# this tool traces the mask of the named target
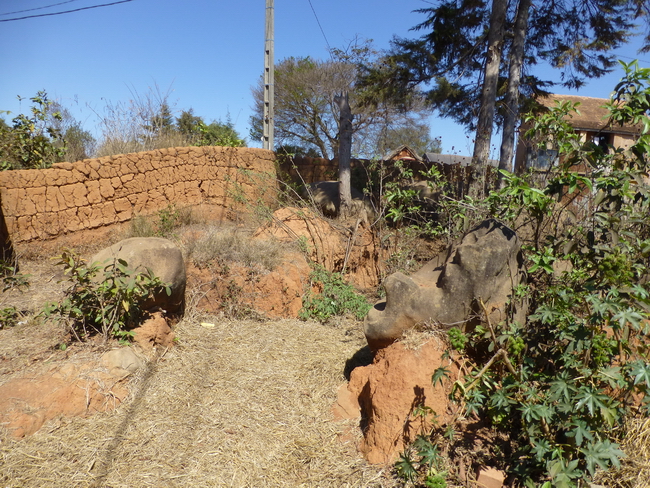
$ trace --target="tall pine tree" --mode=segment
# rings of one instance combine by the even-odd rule
[[[426,101],[444,117],[450,117],[477,133],[474,157],[479,162],[486,161],[493,125],[503,125],[505,133],[501,149],[501,167],[509,168],[512,162],[515,127],[522,107],[557,84],[570,88],[581,87],[587,78],[599,77],[608,72],[616,62],[610,51],[626,43],[634,29],[633,19],[649,20],[649,8],[645,0],[561,0],[535,3],[532,9],[530,0],[510,0],[505,15],[495,15],[502,11],[504,0],[439,0],[433,7],[417,10],[426,16],[426,20],[413,29],[425,33],[417,39],[394,39],[390,50],[379,65],[368,68],[363,75],[362,85],[373,90],[378,98],[402,99],[418,87],[425,86]],[[559,81],[540,78],[532,74],[534,66],[545,63],[559,71]],[[498,57],[499,62],[496,78],[493,64]],[[649,35],[646,39],[646,49],[650,44]]]

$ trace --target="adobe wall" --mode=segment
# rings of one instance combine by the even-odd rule
[[[331,160],[321,158],[315,158],[304,156],[297,156],[289,158],[280,158],[279,171],[284,174],[279,176],[288,179],[298,184],[307,183],[307,184],[322,181],[337,181],[339,176],[338,157]],[[356,176],[363,180],[366,175],[364,164],[368,164],[366,160],[359,160],[353,159],[351,162],[351,170],[354,178]]]
[[[130,220],[134,215],[151,213],[164,208],[171,203],[182,205],[209,204],[220,209],[223,217],[244,204],[245,200],[256,201],[260,198],[267,204],[274,202],[276,185],[275,156],[272,151],[250,148],[206,147],[182,147],[112,156],[71,163],[59,163],[48,169],[0,171],[0,221],[12,245],[36,240],[55,238],[68,233],[108,226]]]

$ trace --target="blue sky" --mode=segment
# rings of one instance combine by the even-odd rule
[[[251,146],[261,146],[247,135],[253,100],[249,89],[259,80],[263,67],[265,0],[176,0],[134,0],[126,3],[65,14],[0,23],[0,110],[8,110],[15,114],[29,110],[29,101],[18,102],[17,95],[28,98],[43,90],[70,110],[86,129],[95,132],[97,113],[101,113],[107,102],[126,102],[136,93],[142,95],[155,86],[163,93],[169,92],[169,102],[178,111],[190,108],[207,121],[222,120],[229,114],[240,135],[247,137]],[[328,57],[327,46],[343,48],[355,38],[373,39],[377,48],[387,48],[393,35],[416,37],[408,30],[424,18],[413,11],[431,5],[425,0],[275,0],[275,61],[291,56],[310,56],[321,60]],[[0,20],[80,8],[112,2],[117,0],[1,0]],[[442,138],[444,152],[471,154],[471,136],[450,120],[432,116],[431,135]],[[591,83],[578,94],[606,98],[620,76],[619,72]],[[628,61],[637,57],[635,45],[619,52]],[[56,4],[63,3],[55,7],[8,15],[2,14]]]

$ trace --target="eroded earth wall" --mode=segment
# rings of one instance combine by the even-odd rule
[[[68,233],[106,226],[130,220],[135,215],[152,213],[170,204],[189,205],[207,203],[223,210],[223,216],[248,202],[255,202],[261,199],[269,205],[275,200],[276,176],[273,152],[264,149],[217,147],[182,147],[111,156],[71,163],[59,163],[48,169],[0,171],[0,218],[4,217],[8,237],[14,244],[39,239],[54,238]]]

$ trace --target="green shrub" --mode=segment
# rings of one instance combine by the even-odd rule
[[[18,310],[13,306],[7,307],[0,307],[0,330],[4,327],[13,327],[17,325],[20,314]]]
[[[299,314],[302,320],[313,319],[323,322],[334,316],[343,315],[350,313],[358,320],[362,320],[367,314],[371,306],[365,297],[356,293],[353,287],[344,281],[342,276],[338,273],[328,271],[320,265],[312,265],[309,288],[303,299],[303,306]],[[314,287],[319,288],[320,292],[313,292]]]
[[[13,118],[11,127],[0,119],[0,170],[25,169],[37,169],[50,167],[54,163],[62,161],[66,153],[65,142],[59,130],[53,126],[48,110],[52,104],[45,91],[39,91],[35,97],[29,98],[33,103],[31,110],[31,116],[20,114]],[[50,115],[56,121],[61,120],[61,114],[57,112]]]
[[[70,285],[61,303],[48,303],[42,313],[45,318],[54,318],[65,323],[78,340],[84,340],[96,333],[100,334],[106,342],[111,336],[120,339],[128,339],[133,334],[129,329],[137,325],[142,315],[141,306],[155,293],[165,290],[169,296],[172,289],[149,271],[143,272],[131,270],[123,259],[117,259],[108,264],[93,263],[89,265],[73,252],[65,250],[58,259],[57,265],[62,265]]]
[[[490,323],[485,310],[483,324],[469,331],[450,330],[451,349],[446,353],[464,365],[465,376],[454,384],[452,399],[459,404],[465,418],[480,420],[500,442],[487,447],[493,461],[505,469],[518,486],[571,488],[593,479],[596,471],[619,467],[625,455],[619,446],[624,420],[635,414],[647,415],[650,405],[650,367],[648,342],[650,331],[650,262],[650,187],[647,182],[650,159],[650,69],[638,69],[635,62],[625,66],[626,78],[617,86],[608,108],[614,123],[638,123],[643,127],[641,136],[628,151],[612,148],[607,152],[593,143],[581,141],[563,121],[575,107],[562,103],[539,119],[530,118],[534,132],[543,136],[544,145],[551,139],[562,156],[560,162],[547,173],[544,184],[538,187],[534,178],[504,173],[504,188],[491,194],[487,200],[495,216],[526,230],[524,250],[530,282],[514,291],[530,300],[530,314],[525,325],[509,320],[496,324]],[[434,384],[450,373],[443,366],[432,377]],[[439,432],[428,437],[430,444],[443,443]],[[586,175],[574,169],[585,164],[590,168]],[[452,456],[457,446],[446,447]]]

